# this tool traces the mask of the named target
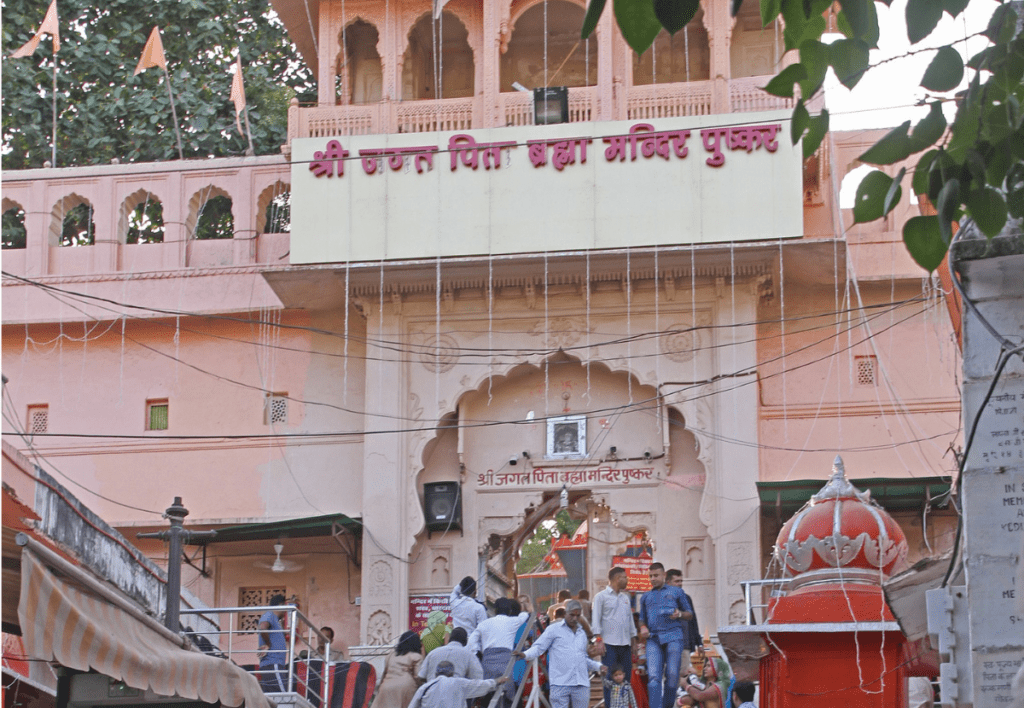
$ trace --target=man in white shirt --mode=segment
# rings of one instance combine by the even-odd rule
[[[496,678],[504,674],[515,646],[515,638],[519,629],[530,617],[529,613],[520,611],[520,606],[518,602],[509,598],[499,598],[495,603],[496,615],[481,622],[469,638],[468,649],[472,652],[482,654],[482,664],[485,678]],[[514,694],[514,686],[510,683],[505,686],[504,693],[510,704]]]
[[[447,644],[430,651],[421,663],[418,674],[420,678],[426,680],[436,675],[437,668],[441,663],[446,661],[452,663],[454,667],[454,677],[459,678],[467,678],[481,681],[484,677],[481,665],[475,654],[466,647],[468,640],[466,631],[462,628],[455,628],[449,636]]]
[[[603,677],[607,670],[605,666],[587,656],[588,637],[580,622],[582,607],[578,601],[570,600],[565,607],[566,612],[565,619],[551,624],[525,653],[517,651],[517,655],[531,661],[548,652],[548,674],[552,708],[588,708],[590,690],[589,671],[599,671]]]
[[[410,703],[408,708],[465,708],[468,699],[478,697],[495,690],[497,686],[506,682],[507,678],[479,680],[456,677],[454,665],[450,662],[441,662],[437,667],[435,677],[418,689]]]
[[[449,610],[454,628],[464,628],[468,634],[473,632],[480,622],[488,618],[485,607],[475,599],[477,588],[475,579],[467,575],[459,584],[455,586],[449,598]]]
[[[609,585],[596,595],[593,601],[593,613],[591,627],[597,645],[604,649],[602,663],[610,669],[614,666],[621,666],[627,677],[631,676],[632,666],[632,643],[637,634],[632,611],[629,594],[626,590],[628,583],[628,576],[622,567],[614,567],[608,573]],[[610,690],[605,686],[605,705],[610,706]]]

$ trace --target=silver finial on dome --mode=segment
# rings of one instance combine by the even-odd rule
[[[841,456],[837,454],[833,463],[832,474],[827,484],[817,493],[811,497],[811,504],[831,499],[846,498],[854,497],[863,502],[870,502],[870,492],[866,491],[862,492],[852,485],[845,477],[845,468]]]

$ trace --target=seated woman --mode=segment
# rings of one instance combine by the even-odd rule
[[[690,684],[685,688],[687,695],[681,697],[678,702],[678,706],[698,706],[702,708],[724,708],[730,679],[730,670],[728,665],[723,659],[717,658],[713,659],[709,658],[705,660],[702,673],[704,686],[703,690]]]

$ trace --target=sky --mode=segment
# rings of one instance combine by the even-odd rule
[[[983,31],[998,4],[993,0],[972,0],[967,10],[955,20],[945,13],[934,33],[912,47],[907,39],[905,19],[906,0],[894,0],[889,8],[877,2],[880,31],[879,49],[871,51],[870,60],[873,66],[886,59],[893,60],[869,71],[852,92],[842,86],[830,69],[825,87],[827,107],[830,113],[830,127],[834,130],[851,130],[893,127],[908,119],[918,120],[924,116],[926,108],[910,108],[927,94],[919,85],[919,80],[936,52],[919,50],[926,48],[935,48],[956,42],[955,46],[967,58],[986,46],[988,40],[980,36],[963,42],[964,37]],[[946,118],[952,119],[952,104],[949,104]],[[970,70],[961,87],[966,87]],[[910,56],[903,56],[909,52],[918,52]]]

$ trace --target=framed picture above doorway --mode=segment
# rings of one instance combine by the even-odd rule
[[[560,459],[581,458],[586,456],[586,416],[564,416],[547,419],[547,444],[546,457],[554,459]]]

